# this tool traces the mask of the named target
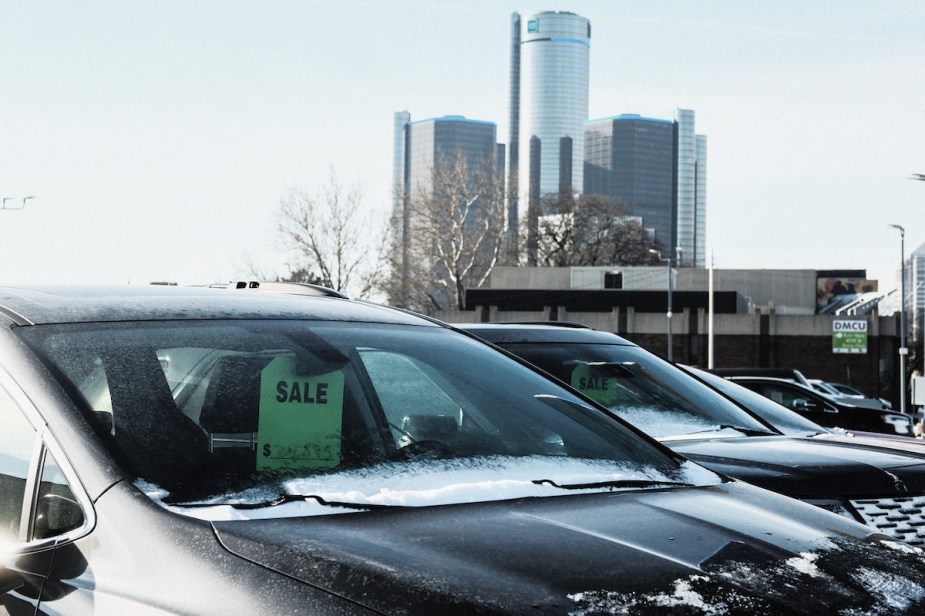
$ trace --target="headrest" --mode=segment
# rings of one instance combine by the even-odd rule
[[[261,372],[272,358],[266,356],[228,355],[217,360],[212,368],[200,416],[200,424],[208,433],[254,433],[258,431]]]

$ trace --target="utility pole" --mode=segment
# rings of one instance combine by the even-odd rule
[[[649,249],[649,253],[655,254],[661,262],[667,263],[668,285],[667,308],[667,357],[668,361],[673,361],[672,322],[672,297],[673,293],[672,270],[672,261],[671,257],[665,258],[662,257],[660,252],[654,249]]]

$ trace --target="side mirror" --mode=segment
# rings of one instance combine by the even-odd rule
[[[42,539],[62,534],[80,527],[84,521],[84,512],[77,501],[62,495],[49,493],[44,495],[39,499],[34,530],[34,538]]]

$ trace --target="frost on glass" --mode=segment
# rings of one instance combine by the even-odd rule
[[[647,433],[658,438],[699,433],[713,432],[723,430],[713,418],[695,415],[682,411],[667,410],[661,407],[646,406],[634,407],[620,406],[610,408],[616,413],[631,424],[643,426]]]

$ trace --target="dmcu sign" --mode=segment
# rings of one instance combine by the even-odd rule
[[[867,353],[868,328],[868,322],[864,320],[833,319],[832,340],[832,347],[833,353]]]

